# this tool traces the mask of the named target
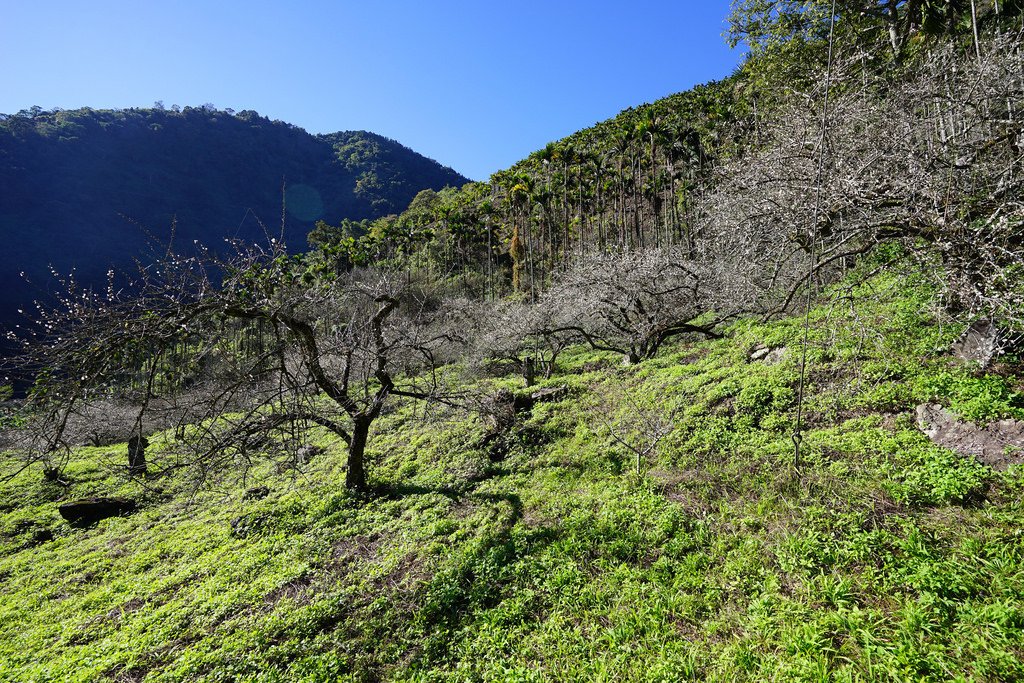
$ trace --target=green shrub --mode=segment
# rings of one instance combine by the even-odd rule
[[[756,378],[744,386],[736,396],[734,404],[738,418],[746,417],[752,422],[754,426],[761,425],[763,419],[770,415],[780,413],[791,408],[795,400],[795,393],[790,387],[772,378]]]
[[[888,491],[897,502],[920,505],[963,504],[979,499],[989,481],[991,470],[973,460],[936,446],[929,445],[913,449],[908,455],[910,462],[909,466],[895,465],[892,472],[893,479]]]
[[[1020,394],[1012,389],[1005,378],[988,374],[978,377],[972,375],[963,370],[945,370],[936,374],[923,376],[916,383],[915,389],[922,400],[936,400],[948,404],[951,409],[964,419],[983,424],[1005,417],[1024,419],[1024,403]]]

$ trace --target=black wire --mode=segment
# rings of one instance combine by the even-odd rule
[[[792,439],[794,446],[794,470],[799,478],[801,465],[800,450],[803,438],[803,409],[806,379],[807,350],[809,337],[809,317],[811,306],[812,284],[817,261],[818,222],[821,206],[821,187],[824,173],[825,142],[827,131],[829,98],[833,63],[834,45],[834,34],[836,11],[836,0],[832,0],[831,6],[828,55],[819,147],[819,154],[815,185],[815,200],[812,221],[808,272],[806,282],[806,293],[803,338],[802,342],[796,419]]]

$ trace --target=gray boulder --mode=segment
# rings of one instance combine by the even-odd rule
[[[770,348],[763,345],[759,345],[749,354],[749,362],[762,362],[769,365],[777,364],[783,360],[786,354],[788,349],[784,347]]]
[[[990,321],[982,320],[973,322],[956,342],[952,345],[951,350],[954,356],[965,362],[978,364],[982,369],[988,368],[1000,350],[1000,336],[998,328]]]
[[[984,426],[958,420],[955,416],[938,404],[923,404],[916,408],[917,423],[920,429],[936,444],[977,460],[998,470],[1005,470],[1009,465],[1024,463],[1024,422],[1011,419],[1000,420]]]
[[[303,445],[297,451],[296,458],[299,465],[305,465],[317,456],[323,453],[323,448],[315,445]]]

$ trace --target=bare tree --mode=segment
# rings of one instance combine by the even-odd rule
[[[621,353],[629,363],[635,363],[654,356],[666,341],[683,334],[692,333],[710,337],[718,336],[715,327],[743,310],[748,284],[742,272],[711,261],[695,261],[684,251],[677,249],[648,249],[622,254],[598,254],[582,260],[560,276],[540,302],[551,310],[552,327],[547,329],[548,334],[573,332],[593,348]]]
[[[698,252],[704,259],[744,266],[759,291],[756,308],[763,312],[784,311],[809,278],[828,281],[852,258],[885,243],[900,243],[905,253],[920,256],[945,290],[947,299],[968,316],[995,316],[1021,325],[1024,299],[1018,274],[1024,263],[1024,205],[1022,198],[1024,134],[1018,113],[1024,101],[1019,33],[989,38],[980,58],[951,43],[933,48],[930,59],[912,72],[869,77],[854,58],[834,64],[833,88],[822,128],[826,96],[824,79],[817,79],[810,91],[793,93],[782,111],[761,126],[759,140],[730,163],[722,164],[701,211]]]
[[[538,374],[549,379],[556,370],[558,356],[569,346],[580,341],[579,335],[572,330],[559,329],[558,308],[551,305],[552,301],[546,299],[537,304],[532,304],[519,300],[510,300],[477,305],[477,318],[481,323],[473,336],[472,359],[475,363],[504,362],[512,365],[523,378],[526,386],[532,386]]]
[[[101,297],[87,293],[44,317],[41,342],[28,344],[24,367],[37,370],[36,386],[30,397],[35,417],[33,451],[39,458],[70,447],[67,426],[78,406],[117,394],[135,394],[139,425],[146,410],[174,413],[178,422],[177,435],[201,481],[224,469],[246,471],[253,453],[273,451],[296,426],[319,425],[341,438],[348,446],[347,488],[367,490],[365,451],[371,426],[392,396],[426,400],[451,400],[438,375],[438,353],[455,340],[444,323],[445,311],[429,289],[401,274],[359,269],[331,277],[313,274],[313,266],[276,249],[243,249],[225,262],[207,256],[165,259],[128,293],[110,291]]]
[[[674,407],[666,415],[659,407],[651,408],[643,406],[624,385],[620,389],[626,401],[605,402],[597,413],[606,428],[611,440],[627,450],[634,457],[634,470],[637,477],[642,476],[644,465],[650,462],[651,457],[657,455],[661,443],[675,428],[678,415],[682,408],[681,404]]]

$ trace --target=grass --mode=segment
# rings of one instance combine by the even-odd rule
[[[571,388],[564,400],[540,404],[505,436],[501,458],[486,447],[487,423],[476,415],[449,409],[424,418],[422,406],[408,402],[380,420],[370,444],[370,474],[378,494],[363,499],[344,492],[344,449],[321,433],[306,438],[327,449],[300,472],[266,467],[251,483],[269,487],[265,500],[248,499],[239,484],[189,497],[185,483],[169,477],[143,488],[118,470],[124,447],[79,450],[69,466],[70,489],[47,483],[34,469],[0,485],[0,681],[733,681],[1018,680],[1024,677],[1024,471],[997,472],[933,445],[913,426],[913,406],[934,400],[972,421],[1024,416],[1016,374],[983,374],[955,365],[943,351],[959,332],[931,314],[932,293],[912,276],[889,275],[834,293],[811,317],[804,455],[799,481],[792,468],[792,430],[803,319],[738,322],[723,340],[682,342],[654,359],[628,368],[609,355],[576,348],[562,355],[561,372],[547,383]],[[141,511],[82,530],[71,530],[57,516],[58,499],[118,493],[143,498]],[[634,452],[612,437],[643,446],[645,418],[675,412],[675,423],[635,474]],[[788,349],[779,363],[751,363],[747,354],[759,344]],[[515,385],[508,377],[479,383],[482,392]],[[171,444],[159,444],[152,460],[173,460]],[[33,541],[40,528],[52,531],[53,541]]]

